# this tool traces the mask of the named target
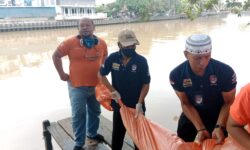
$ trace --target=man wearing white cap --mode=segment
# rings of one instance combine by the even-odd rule
[[[102,81],[108,88],[111,91],[113,100],[111,104],[114,110],[113,117],[112,148],[114,150],[121,150],[122,148],[124,138],[126,130],[123,124],[119,110],[120,108],[116,101],[121,100],[127,107],[136,108],[136,118],[140,112],[144,114],[145,110],[145,105],[144,100],[147,94],[149,89],[150,77],[147,61],[144,57],[135,52],[136,46],[140,44],[133,31],[129,30],[123,30],[118,36],[118,41],[119,51],[113,53],[106,59],[105,63],[101,68],[99,73],[99,77]],[[111,71],[112,86],[106,77]],[[135,145],[135,149],[139,149],[136,147]]]
[[[204,139],[211,138],[216,138],[217,143],[221,143],[227,135],[226,128],[225,129],[229,111],[229,108],[233,101],[235,96],[235,90],[237,82],[236,79],[236,74],[230,66],[221,62],[211,58],[211,54],[212,46],[211,39],[208,35],[202,34],[195,34],[187,37],[184,54],[187,60],[171,71],[170,76],[170,82],[180,100],[183,112],[180,117],[178,124],[177,133],[184,141],[189,142],[193,141],[197,138],[198,142],[202,142]]]

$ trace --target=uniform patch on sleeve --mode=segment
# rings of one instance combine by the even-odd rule
[[[192,85],[192,81],[189,77],[188,79],[184,79],[183,82],[183,87],[191,87]]]
[[[113,63],[112,65],[112,69],[115,70],[119,70],[120,64],[117,63]]]

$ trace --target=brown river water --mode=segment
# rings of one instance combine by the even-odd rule
[[[73,28],[66,28],[61,29],[34,31],[6,32],[0,33],[0,116],[1,120],[0,127],[0,150],[40,150],[44,149],[44,144],[42,136],[42,121],[48,119],[51,121],[56,121],[70,116],[70,106],[68,96],[66,83],[61,81],[52,63],[51,56],[58,44],[64,39],[77,33],[77,29]],[[168,79],[170,71],[177,65],[186,59],[183,54],[185,40],[187,36],[193,33],[205,33],[211,35],[213,44],[212,57],[231,65],[237,74],[238,83],[237,88],[237,92],[244,85],[250,81],[249,57],[250,51],[250,25],[246,24],[250,22],[250,16],[243,16],[239,18],[235,15],[231,14],[226,16],[220,16],[200,18],[194,21],[184,20],[175,20],[140,23],[97,26],[95,33],[106,40],[109,49],[109,53],[117,50],[117,36],[121,29],[128,28],[134,30],[141,44],[137,48],[137,52],[145,56],[148,60],[152,80],[149,93],[146,99],[147,110],[146,115],[148,118],[176,132],[177,119],[181,111],[180,103],[169,83]],[[103,115],[110,119],[112,118],[112,113],[103,109]],[[69,60],[63,59],[65,70],[68,70],[67,65]]]

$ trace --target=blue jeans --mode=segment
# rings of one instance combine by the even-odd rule
[[[94,137],[97,135],[97,131],[99,127],[100,119],[99,117],[101,112],[100,105],[95,96],[95,87],[89,86],[73,87],[69,81],[68,83],[68,88],[71,105],[72,117],[72,126],[75,137],[75,146],[82,146],[85,144],[86,134],[90,137]]]

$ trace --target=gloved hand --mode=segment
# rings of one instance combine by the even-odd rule
[[[137,118],[141,112],[143,114],[144,113],[142,107],[142,105],[139,101],[136,105],[136,111],[135,118]]]
[[[114,90],[116,91],[111,92],[111,98],[116,101],[117,104],[119,102],[117,101],[121,99],[121,97],[118,91]]]

